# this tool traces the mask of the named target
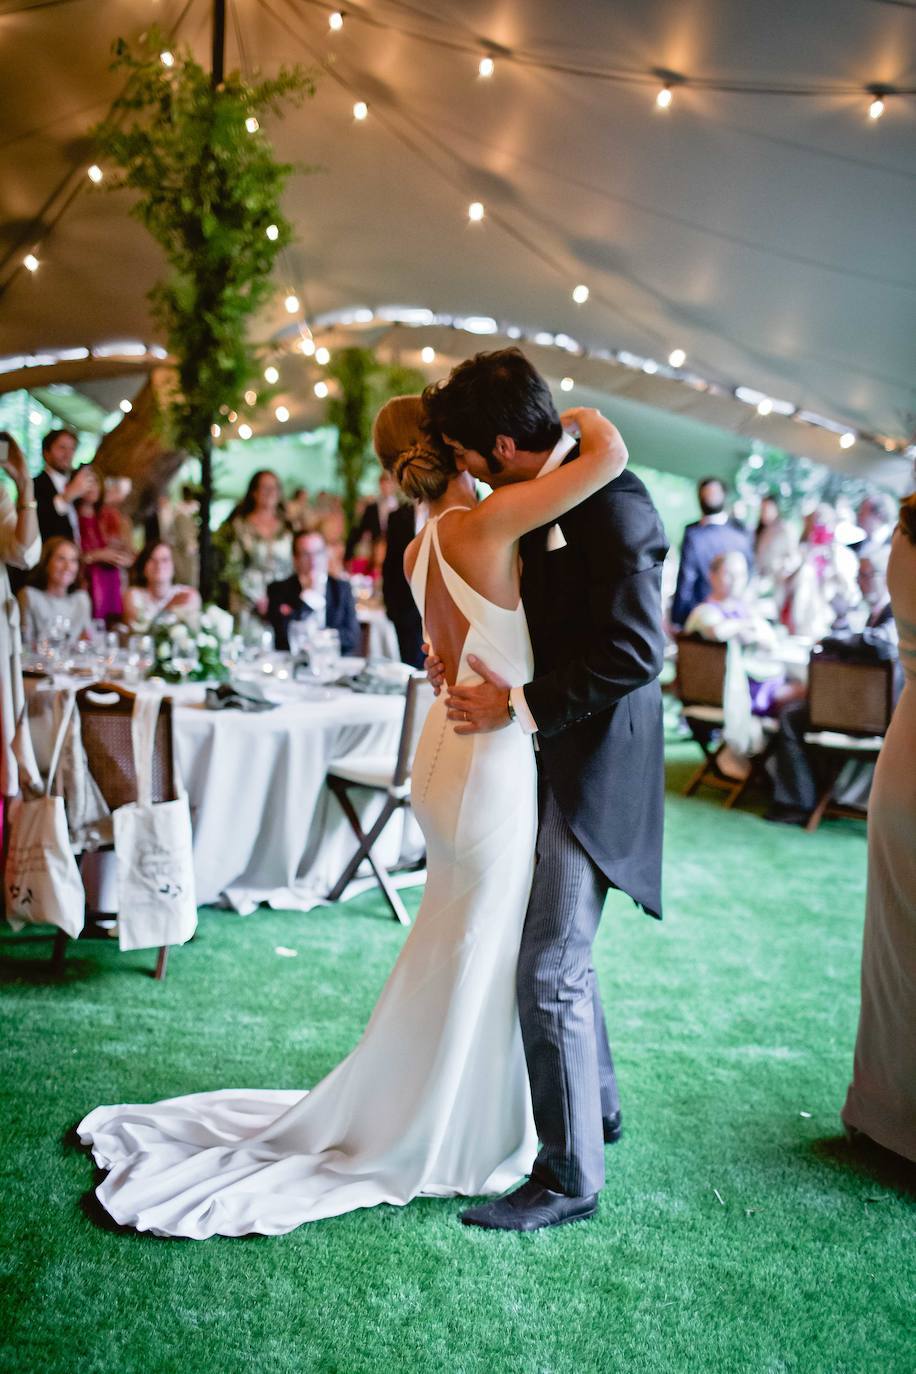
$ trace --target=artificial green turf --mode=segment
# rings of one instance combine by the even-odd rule
[[[913,1179],[878,1152],[847,1146],[838,1129],[854,1038],[865,863],[864,826],[827,822],[815,836],[766,824],[753,812],[724,812],[719,797],[677,795],[696,759],[689,745],[670,749],[665,922],[659,926],[613,895],[597,942],[596,957],[622,1089],[625,1136],[608,1154],[608,1182],[597,1221],[531,1236],[479,1232],[458,1225],[459,1201],[421,1200],[404,1209],[384,1207],[304,1227],[282,1239],[166,1241],[106,1227],[90,1194],[96,1171],[70,1134],[79,1117],[99,1103],[148,1100],[222,1086],[308,1087],[353,1046],[404,937],[374,896],[306,915],[261,911],[247,918],[205,910],[198,940],[173,954],[166,983],[152,982],[153,953],[120,955],[112,941],[72,945],[62,982],[48,968],[50,940],[42,933],[2,934],[2,1283],[0,1369],[55,1374],[192,1374],[244,1370],[354,1374],[382,1371],[551,1374],[595,1370],[911,1374],[915,1368]],[[278,944],[299,950],[295,960],[276,956]]]

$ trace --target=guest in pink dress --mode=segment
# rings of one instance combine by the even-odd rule
[[[92,604],[93,619],[103,619],[109,623],[121,618],[123,611],[122,588],[124,570],[133,564],[133,555],[120,536],[113,536],[107,515],[103,517],[98,476],[93,472],[91,486],[77,503],[81,549],[87,587]]]

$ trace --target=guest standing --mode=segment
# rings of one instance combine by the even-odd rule
[[[21,671],[21,645],[18,604],[12,596],[7,571],[8,566],[26,570],[35,566],[39,559],[41,548],[33,483],[20,448],[8,433],[0,431],[0,443],[6,446],[0,461],[0,467],[12,480],[18,493],[15,508],[5,488],[0,487],[0,650],[0,797],[15,796],[19,789],[18,767],[12,745],[18,720],[24,708],[24,694]]]
[[[389,517],[400,507],[394,475],[383,469],[379,478],[377,499],[366,505],[358,522],[355,523],[347,540],[346,555],[347,562],[353,558],[360,543],[365,539],[368,546],[366,557],[372,562],[372,552],[379,541],[386,538]]]
[[[691,611],[707,597],[709,590],[708,572],[712,558],[731,551],[743,552],[749,566],[753,563],[752,537],[745,528],[730,519],[726,510],[726,491],[722,482],[715,478],[705,478],[698,484],[698,498],[702,514],[700,521],[687,526],[683,537],[676,589],[671,611],[672,625],[678,629],[684,626]]]
[[[891,600],[900,635],[900,658],[906,681],[876,766],[868,814],[868,883],[861,977],[861,1005],[852,1080],[841,1115],[846,1126],[916,1163],[916,773],[912,764],[916,756],[916,494],[903,504],[899,527],[893,539],[888,578]]]
[[[133,554],[124,549],[120,540],[110,544],[100,521],[100,486],[97,474],[92,467],[85,467],[79,471],[87,474],[82,492],[76,503],[84,570],[91,601],[93,617],[111,622],[121,618],[123,607],[122,591],[123,571],[133,564]]]
[[[288,629],[290,622],[308,621],[316,628],[336,629],[340,634],[341,650],[344,655],[358,655],[360,644],[360,629],[349,582],[328,574],[328,554],[324,538],[318,531],[301,531],[293,539],[293,574],[288,578],[271,584],[267,591],[268,606],[267,617],[274,630],[276,649],[284,651],[289,650]]]
[[[28,644],[54,635],[57,627],[65,621],[68,625],[66,638],[73,643],[89,631],[92,615],[90,597],[85,590],[75,590],[80,574],[80,553],[71,539],[62,537],[54,537],[44,542],[40,559],[31,583],[18,592],[23,640]]]
[[[79,544],[79,528],[75,502],[84,496],[91,482],[90,469],[85,465],[73,472],[73,461],[77,446],[77,437],[71,432],[63,429],[50,431],[42,440],[43,471],[35,478],[34,489],[40,534],[43,542],[55,536],[70,539]]]
[[[426,523],[426,506],[420,503],[401,506],[389,516],[385,555],[382,568],[382,592],[386,612],[395,627],[401,661],[421,670],[424,664],[422,622],[404,571],[404,553],[409,545]]]
[[[219,531],[216,544],[221,563],[221,574],[228,593],[229,609],[235,614],[253,611],[265,618],[268,610],[267,589],[270,583],[288,577],[292,570],[292,536],[282,503],[282,492],[279,480],[271,470],[259,470],[253,474],[244,496]]]
[[[200,610],[201,600],[199,593],[188,585],[176,583],[172,548],[162,540],[147,547],[139,557],[137,569],[137,584],[128,588],[124,601],[124,618],[132,630],[145,631],[162,614],[173,613],[179,617]]]

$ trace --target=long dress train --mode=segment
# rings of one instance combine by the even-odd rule
[[[427,885],[418,916],[357,1048],[310,1092],[233,1089],[197,1093],[151,1104],[96,1107],[78,1126],[79,1135],[107,1174],[96,1194],[115,1221],[157,1234],[202,1239],[212,1235],[281,1234],[309,1221],[380,1203],[404,1204],[417,1195],[475,1195],[505,1190],[530,1170],[537,1146],[515,996],[516,962],[532,877],[537,822],[535,765],[531,744],[517,729],[460,737],[447,721],[443,697],[430,708],[413,767],[412,801],[427,841]],[[468,654],[477,654],[511,682],[527,681],[533,666],[524,609],[506,610],[481,597],[446,564],[439,549],[437,517],[428,522],[411,583],[422,614],[430,559],[436,557],[443,585],[468,625],[457,681],[478,681],[467,665]]]

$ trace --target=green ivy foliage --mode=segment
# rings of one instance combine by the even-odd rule
[[[118,39],[112,67],[127,73],[126,86],[104,123],[93,132],[100,157],[122,170],[106,182],[112,189],[129,188],[138,194],[131,210],[163,248],[169,270],[148,297],[177,365],[179,389],[168,416],[170,437],[176,446],[198,455],[209,448],[210,426],[217,421],[221,406],[244,412],[244,391],[259,370],[257,355],[247,336],[248,320],[272,295],[271,273],[278,255],[293,236],[292,226],[281,211],[280,198],[294,165],[277,162],[263,130],[248,132],[246,120],[282,115],[284,106],[314,94],[313,79],[299,68],[282,68],[274,79],[250,82],[235,70],[217,87],[187,49],[174,52],[174,65],[165,67],[158,54],[168,45],[160,32],[152,28],[138,51]],[[268,239],[266,228],[277,225],[277,239]]]

